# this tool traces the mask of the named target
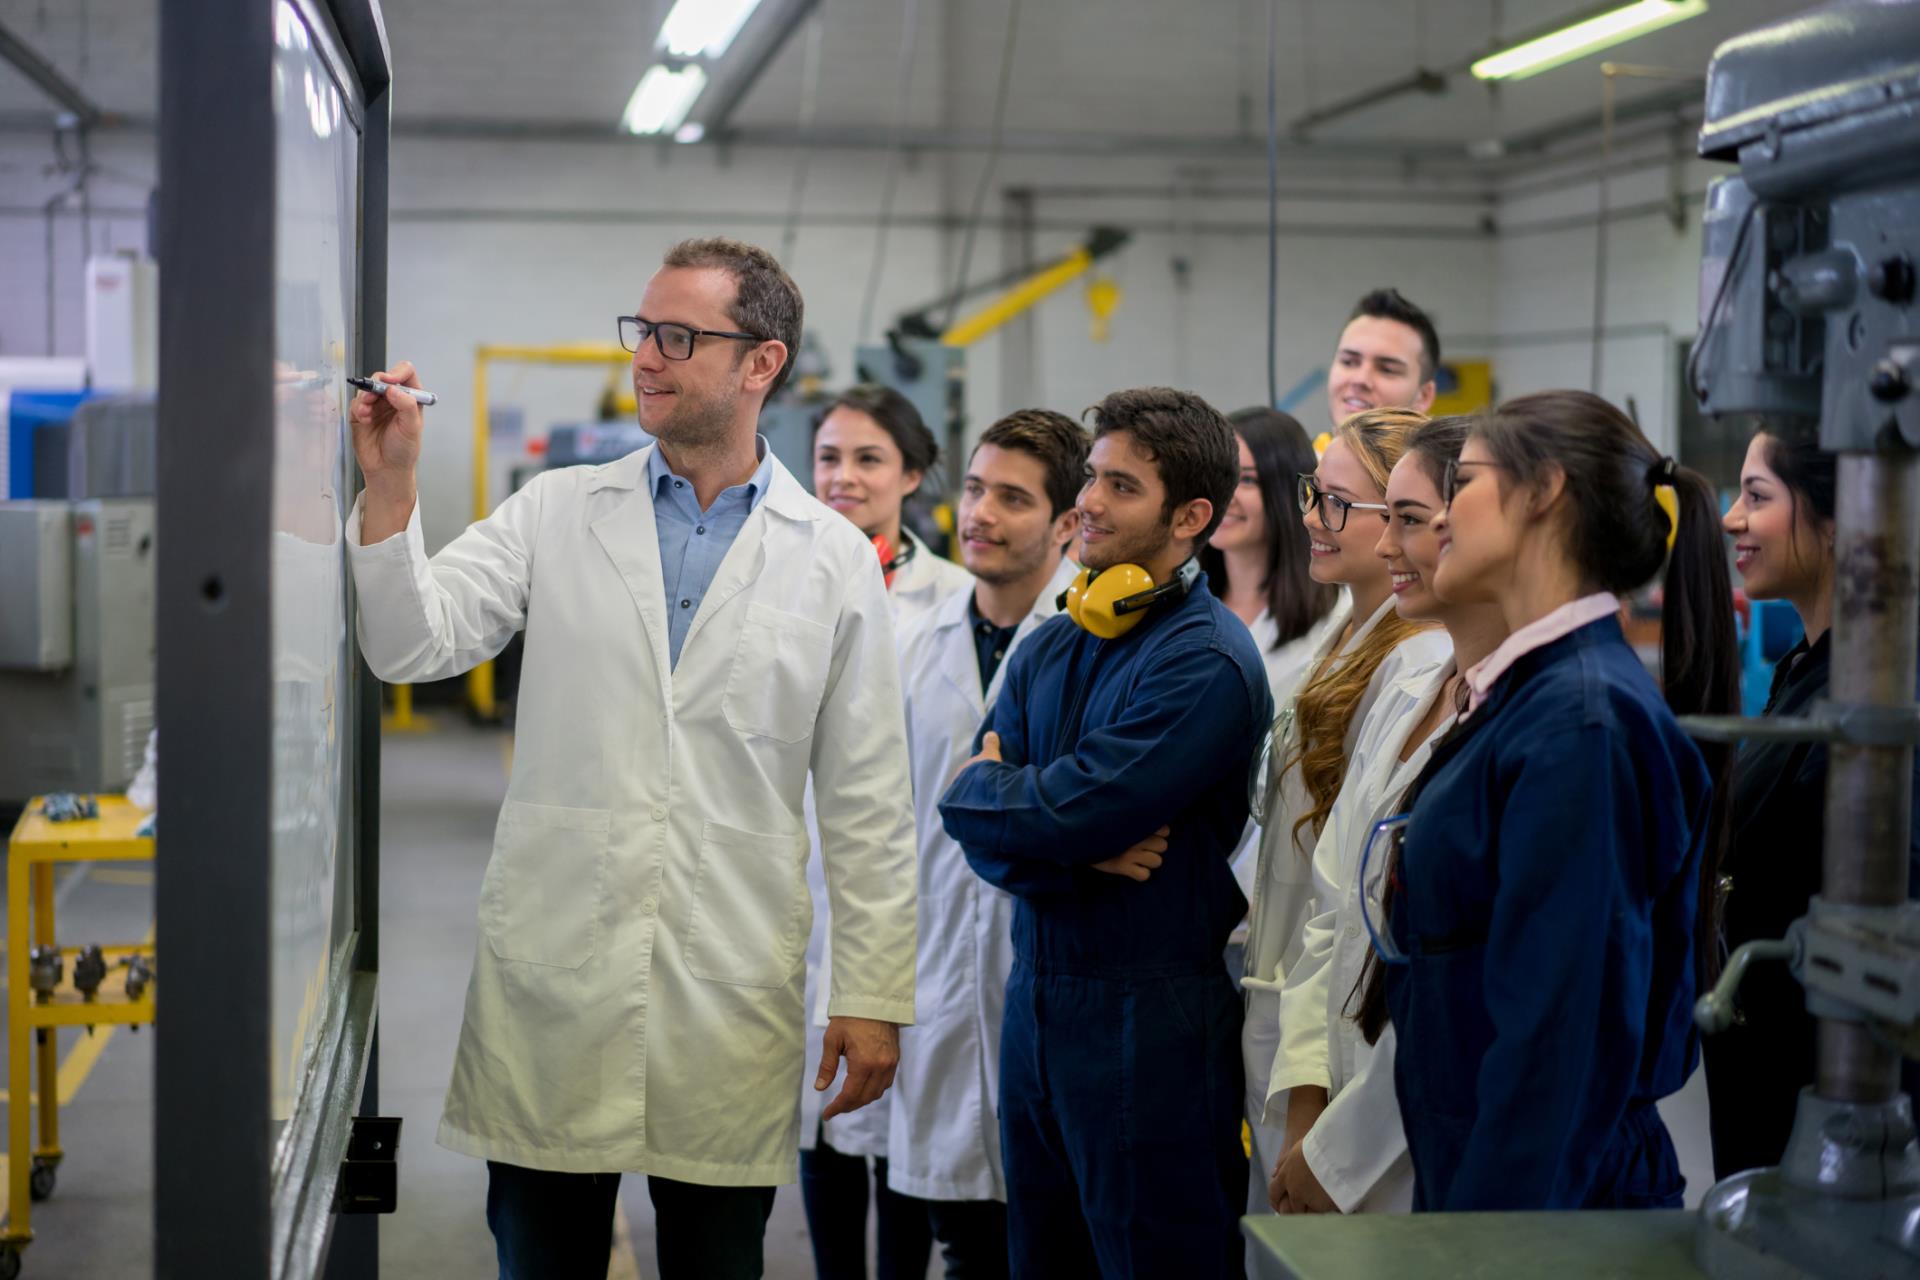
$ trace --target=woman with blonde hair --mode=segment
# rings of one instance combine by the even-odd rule
[[[1358,730],[1381,691],[1412,670],[1445,660],[1451,645],[1443,629],[1402,620],[1395,612],[1388,564],[1375,553],[1388,513],[1385,491],[1389,475],[1426,417],[1409,409],[1376,409],[1351,416],[1339,426],[1313,474],[1299,476],[1297,494],[1309,542],[1310,572],[1316,582],[1346,586],[1348,594],[1298,689],[1276,697],[1266,812],[1254,881],[1243,986],[1247,1003],[1243,1035],[1248,1117],[1255,1145],[1248,1207],[1255,1213],[1269,1208],[1268,1181],[1281,1158],[1286,1095],[1269,1098],[1269,1083],[1279,1042],[1280,996],[1289,968],[1299,956],[1312,889],[1311,853],[1338,795]]]

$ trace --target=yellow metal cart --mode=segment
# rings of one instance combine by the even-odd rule
[[[137,955],[152,963],[153,946],[132,944],[102,947],[107,976],[90,999],[74,985],[75,967],[81,948],[59,948],[55,938],[54,865],[90,861],[152,861],[154,838],[134,834],[146,815],[122,796],[101,795],[98,818],[59,823],[48,821],[41,798],[32,801],[11,834],[7,869],[8,1089],[9,1215],[0,1233],[0,1280],[9,1280],[20,1272],[20,1253],[32,1239],[30,1204],[52,1195],[62,1152],[59,1141],[57,1027],[152,1023],[156,1019],[152,974],[128,993],[129,959]],[[49,989],[34,990],[32,951],[37,946],[59,949],[61,976]],[[31,1147],[29,1127],[37,1076],[39,1142]]]

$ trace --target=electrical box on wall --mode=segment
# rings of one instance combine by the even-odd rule
[[[157,383],[157,266],[153,261],[129,253],[89,258],[86,270],[86,358],[91,388],[96,391],[155,390]]]

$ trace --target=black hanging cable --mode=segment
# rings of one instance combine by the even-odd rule
[[[943,332],[954,324],[961,301],[967,287],[972,254],[986,199],[1002,148],[1006,104],[1008,100],[1021,4],[1021,0],[1009,0],[1009,10],[1000,66],[988,153],[984,167],[975,188],[967,222],[965,227],[954,285],[941,328]]]
[[[897,61],[898,85],[894,107],[888,163],[884,178],[874,250],[862,304],[858,334],[861,341],[867,340],[872,331],[873,316],[884,265],[902,152],[902,141],[912,80],[912,67],[919,5],[918,0],[905,0],[901,43]]]
[[[802,145],[796,164],[782,239],[781,264],[792,273],[803,195],[810,165],[816,148],[813,135],[822,53],[825,4],[821,3],[809,21],[804,53],[805,66],[799,121]]]
[[[1278,131],[1277,106],[1277,0],[1268,0],[1267,49],[1267,147],[1268,173],[1268,279],[1266,357],[1267,383],[1267,405],[1278,409],[1277,327],[1278,261]]]

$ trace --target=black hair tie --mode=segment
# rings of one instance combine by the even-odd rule
[[[1674,458],[1670,456],[1663,456],[1650,467],[1648,474],[1650,484],[1656,487],[1663,485],[1673,486],[1676,482],[1678,466]]]

